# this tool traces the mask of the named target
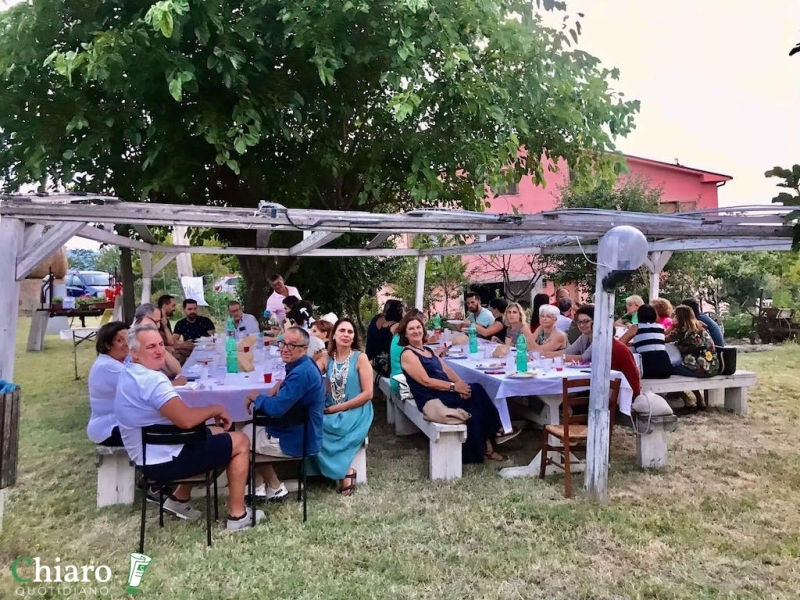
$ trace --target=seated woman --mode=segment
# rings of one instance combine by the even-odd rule
[[[472,416],[466,421],[467,437],[462,449],[462,462],[467,463],[479,463],[486,459],[502,462],[505,458],[494,450],[494,443],[497,433],[501,428],[500,417],[496,407],[483,388],[477,384],[467,384],[462,380],[429,348],[425,346],[427,335],[422,317],[415,316],[408,319],[398,332],[400,346],[404,348],[401,355],[401,367],[418,408],[423,413],[426,402],[437,398],[447,408],[464,410]]]
[[[539,319],[540,315],[540,311],[541,306],[550,305],[550,298],[548,294],[539,293],[534,296],[532,309],[531,312],[531,316],[530,327],[531,331],[535,331],[539,327],[540,323]]]
[[[490,312],[496,320],[490,325],[485,327],[479,323],[475,322],[476,331],[479,337],[488,340],[495,338],[499,340],[505,340],[506,334],[506,328],[503,321],[503,316],[508,304],[507,300],[500,298],[493,298],[488,304]]]
[[[642,377],[647,378],[653,378],[658,379],[671,377],[672,367],[665,345],[665,331],[661,324],[656,323],[657,314],[652,306],[644,304],[637,309],[637,331],[632,341],[633,350],[640,355],[642,364]]]
[[[368,434],[374,415],[372,404],[373,388],[373,371],[368,359],[360,350],[357,330],[352,320],[344,317],[335,324],[327,353],[320,357],[317,364],[326,378],[328,391],[325,403],[321,449],[318,455],[309,458],[309,474],[319,474],[340,481],[340,493],[349,496],[355,492],[357,472],[351,465]]]
[[[322,318],[315,321],[310,328],[310,332],[311,336],[315,337],[321,341],[322,341],[326,350],[335,322],[331,322],[323,318]]]
[[[655,309],[657,316],[656,323],[661,324],[667,331],[673,324],[673,317],[674,309],[672,304],[667,299],[661,298],[655,298],[648,303]]]
[[[146,324],[150,324],[156,327],[161,335],[163,330],[162,325],[162,312],[158,307],[150,303],[145,303],[136,308],[133,325]],[[177,386],[186,384],[187,380],[182,374],[182,369],[180,364],[176,358],[171,354],[167,352],[165,355],[165,363],[162,372]]]
[[[388,299],[385,304],[383,311],[374,317],[369,324],[366,333],[366,354],[376,372],[381,376],[388,376],[390,372],[389,357],[392,334],[391,328],[403,318],[403,302],[396,299]]]
[[[566,347],[563,351],[564,356],[566,361],[573,362],[582,362],[586,363],[591,362],[591,347],[593,332],[594,305],[589,304],[579,307],[575,313],[574,321],[580,333],[579,337],[571,344]],[[552,353],[545,353],[544,356],[557,356],[563,352],[550,352]]]
[[[306,301],[298,301],[293,306],[286,314],[286,319],[284,323],[285,328],[294,326],[299,327],[309,332],[312,323],[317,324],[312,318],[312,305]],[[307,351],[307,356],[315,361],[325,351],[325,343],[317,336],[309,335],[309,345]]]
[[[539,308],[539,319],[540,325],[533,333],[531,338],[527,338],[527,346],[529,350],[541,352],[556,352],[564,349],[567,345],[567,338],[565,333],[559,330],[556,326],[557,321],[560,314],[558,308],[550,305],[544,305]]]
[[[694,313],[690,307],[680,304],[675,310],[675,324],[666,331],[666,341],[675,343],[682,356],[682,363],[673,367],[673,374],[694,377],[711,377],[717,374],[719,369],[719,362],[714,343],[705,326],[695,318]]]
[[[637,295],[632,295],[627,297],[625,302],[626,306],[626,313],[620,318],[619,322],[624,325],[637,324],[638,322],[638,314],[637,312],[639,307],[645,304],[641,296]]]
[[[504,343],[508,346],[515,346],[519,335],[523,335],[527,341],[533,339],[532,331],[526,322],[525,315],[525,311],[519,303],[513,302],[508,305],[504,314],[504,322],[506,326],[506,336]]]
[[[128,355],[127,333],[129,327],[123,322],[113,321],[100,326],[96,335],[96,348],[98,355],[89,372],[88,379],[88,390],[91,412],[86,431],[89,438],[94,443],[106,446],[123,446],[114,410],[114,403],[119,375],[125,367],[124,363]]]

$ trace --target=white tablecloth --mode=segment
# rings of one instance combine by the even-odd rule
[[[478,360],[445,358],[447,363],[466,383],[477,383],[483,386],[489,396],[493,398],[500,414],[504,429],[510,430],[511,424],[506,399],[513,396],[561,396],[563,392],[563,378],[575,379],[591,377],[589,368],[579,369],[565,368],[561,372],[553,370],[545,372],[543,376],[526,379],[516,379],[503,375],[488,374],[476,368],[476,364],[490,362],[502,362],[497,359],[484,359]],[[622,372],[611,370],[611,379],[621,378],[621,385],[619,399],[619,409],[623,414],[630,415],[632,400],[632,389]]]
[[[245,408],[245,398],[252,389],[264,393],[274,387],[275,382],[265,384],[263,380],[264,368],[257,368],[251,373],[226,374],[225,383],[218,383],[213,366],[210,370],[208,379],[195,381],[175,389],[188,407],[203,407],[215,404],[220,404],[226,408],[235,423],[251,419]],[[207,350],[196,347],[184,366],[183,371],[190,374],[198,372],[200,360],[220,360],[215,351]]]

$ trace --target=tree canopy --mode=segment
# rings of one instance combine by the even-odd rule
[[[219,205],[252,206],[265,199],[291,207],[391,211],[422,205],[453,206],[481,210],[485,190],[530,174],[541,183],[548,158],[564,157],[576,172],[610,167],[615,137],[629,133],[638,105],[611,87],[619,73],[577,47],[581,23],[564,11],[562,27],[547,27],[531,1],[520,0],[297,0],[291,3],[274,0],[41,0],[17,5],[0,14],[0,178],[6,191],[46,179],[51,186],[112,194],[130,200]],[[242,256],[243,272],[254,287],[265,288],[264,273],[258,278],[257,258]],[[255,245],[254,231],[224,231],[227,241]],[[548,10],[565,10],[561,2],[544,2]]]

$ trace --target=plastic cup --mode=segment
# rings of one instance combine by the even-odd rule
[[[555,371],[559,372],[563,371],[564,365],[564,358],[563,356],[561,357],[557,357],[553,359],[554,363]]]
[[[268,384],[272,382],[272,373],[270,372],[265,372],[263,375],[263,380],[265,384]]]
[[[250,347],[248,346],[244,346],[243,348],[243,352],[245,353],[249,353],[250,351]]]

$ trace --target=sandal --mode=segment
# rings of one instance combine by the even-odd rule
[[[512,427],[511,431],[507,433],[502,430],[498,431],[494,441],[495,444],[503,444],[518,436],[521,432],[521,429],[518,427]]]
[[[487,460],[498,462],[505,462],[509,458],[495,451],[494,451],[490,453],[485,453],[484,456]]]
[[[352,473],[348,472],[345,477],[342,481],[341,487],[339,493],[344,496],[351,496],[355,493],[356,489],[357,472],[352,469]],[[351,481],[350,485],[344,485],[347,480]]]

